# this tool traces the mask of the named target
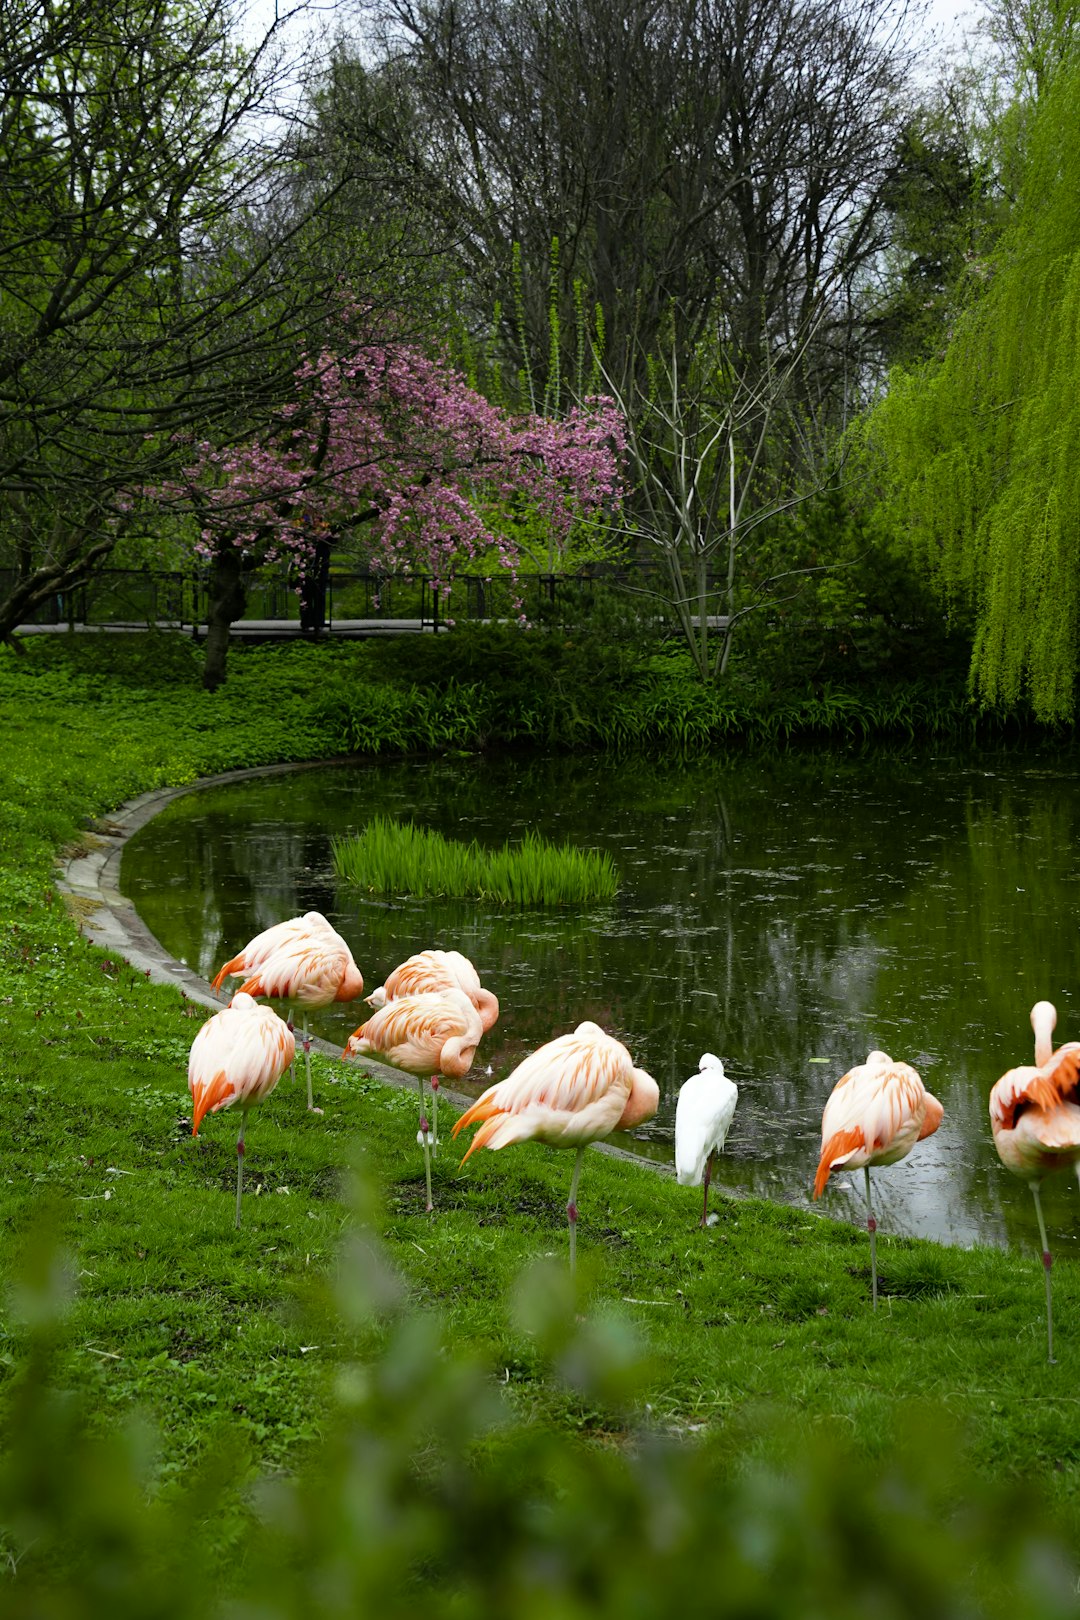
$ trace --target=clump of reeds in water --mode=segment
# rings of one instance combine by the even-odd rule
[[[618,875],[611,857],[605,853],[549,843],[530,831],[521,841],[488,851],[474,842],[450,841],[437,832],[376,816],[361,833],[332,840],[333,861],[340,876],[357,887],[378,893],[408,893],[421,897],[477,898],[504,905],[526,907],[594,904],[612,899],[618,888]]]

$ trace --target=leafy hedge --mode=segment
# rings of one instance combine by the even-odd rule
[[[356,1234],[344,1247],[322,1328],[349,1345],[323,1409],[327,1435],[318,1467],[262,1482],[254,1525],[235,1530],[224,1575],[201,1554],[208,1535],[228,1518],[237,1469],[223,1433],[217,1456],[166,1500],[147,1490],[147,1440],[135,1420],[94,1434],[83,1406],[55,1386],[52,1348],[62,1325],[63,1269],[42,1245],[20,1290],[24,1359],[0,1474],[0,1600],[7,1620],[255,1620],[412,1620],[420,1612],[432,1620],[627,1620],[661,1620],[702,1611],[761,1620],[900,1620],[906,1616],[1071,1620],[1076,1604],[1075,1562],[1048,1522],[1045,1501],[1022,1482],[988,1484],[971,1474],[962,1459],[962,1433],[946,1416],[912,1406],[903,1442],[883,1458],[853,1449],[841,1423],[799,1428],[769,1408],[706,1438],[671,1433],[641,1417],[643,1347],[616,1317],[576,1318],[564,1275],[540,1266],[521,1279],[515,1308],[551,1378],[571,1392],[582,1411],[608,1414],[610,1443],[602,1447],[513,1415],[489,1373],[444,1335],[434,1314],[405,1311],[401,1286],[378,1243]]]
[[[328,673],[321,713],[346,750],[374,754],[411,748],[522,746],[550,749],[673,752],[692,754],[725,745],[773,745],[801,741],[865,741],[877,736],[971,738],[980,733],[1025,727],[1023,715],[1008,721],[979,713],[960,684],[915,681],[873,689],[812,688],[779,696],[757,688],[702,689],[683,653],[600,646],[589,640],[491,629],[389,648],[372,648],[363,672],[341,665]]]

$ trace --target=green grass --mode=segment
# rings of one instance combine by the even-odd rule
[[[1054,1269],[1058,1365],[1045,1365],[1042,1275],[1036,1256],[879,1237],[882,1309],[870,1312],[866,1233],[778,1204],[723,1201],[721,1223],[696,1230],[698,1193],[622,1161],[589,1155],[580,1189],[580,1286],[566,1296],[562,1260],[570,1160],[539,1145],[477,1155],[462,1172],[449,1146],[438,1155],[435,1216],[425,1216],[414,1101],[360,1068],[316,1059],[315,1082],[327,1112],[307,1116],[301,1086],[285,1082],[249,1121],[244,1228],[234,1228],[235,1121],[209,1119],[196,1141],[186,1124],[186,1051],[203,1012],[91,946],[56,897],[52,866],[59,847],[93,839],[93,819],[136,792],[204,773],[333,751],[325,683],[312,681],[308,648],[234,657],[233,675],[212,698],[196,688],[185,644],[0,655],[0,1257],[11,1280],[32,1258],[40,1230],[53,1226],[69,1256],[73,1297],[62,1325],[41,1345],[40,1308],[0,1317],[0,1395],[10,1450],[0,1494],[15,1613],[155,1616],[213,1611],[214,1594],[253,1582],[269,1615],[354,1613],[358,1604],[404,1614],[404,1596],[453,1613],[540,1613],[544,1567],[565,1613],[651,1613],[653,1580],[672,1594],[687,1580],[680,1548],[765,1615],[817,1573],[820,1597],[800,1612],[913,1612],[926,1558],[933,1592],[954,1592],[926,1612],[960,1612],[973,1590],[989,1612],[1067,1613],[1053,1570],[1065,1569],[1080,1502],[1080,1270],[1064,1259]],[[71,1568],[70,1607],[34,1608],[30,1581]],[[167,1576],[169,1551],[155,1503],[199,1541]],[[197,1568],[213,1574],[207,1610],[179,1607]],[[149,1449],[127,1420],[144,1413],[158,1438]],[[327,1459],[296,1491],[282,1483],[317,1457]],[[83,1568],[78,1548],[129,1548]]]
[[[338,874],[358,889],[387,894],[407,893],[419,896],[473,897],[495,904],[515,907],[588,906],[613,899],[618,889],[618,876],[610,854],[549,843],[530,830],[520,841],[490,851],[474,841],[449,840],[434,830],[375,816],[360,833],[332,840],[333,861]]]

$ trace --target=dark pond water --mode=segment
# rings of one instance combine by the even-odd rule
[[[1079,1038],[1080,762],[1028,755],[961,757],[915,751],[854,757],[801,753],[680,766],[581,759],[460,759],[312,769],[204,791],[177,800],[127,845],[122,883],[163,945],[206,977],[263,926],[311,908],[324,912],[349,941],[370,989],[412,951],[431,945],[464,950],[501,1001],[502,1017],[482,1046],[474,1090],[505,1074],[526,1051],[588,1017],[620,1037],[661,1085],[662,1109],[638,1145],[644,1153],[670,1157],[676,1092],[705,1049],[720,1054],[741,1095],[720,1180],[734,1190],[808,1203],[824,1102],[836,1079],[875,1046],[914,1064],[945,1107],[945,1124],[904,1163],[873,1175],[884,1228],[957,1242],[1037,1243],[1029,1192],[1000,1166],[990,1140],[986,1103],[991,1084],[1008,1066],[1032,1060],[1028,1008],[1042,996],[1059,1006],[1058,1038]],[[624,880],[617,901],[591,913],[507,913],[472,903],[366,899],[338,884],[330,862],[330,835],[360,827],[376,811],[494,844],[529,829],[612,852]],[[1052,1239],[1066,1252],[1080,1236],[1080,1201],[1072,1178],[1060,1176],[1046,1188]],[[822,1203],[830,1213],[862,1219],[862,1178],[838,1176]],[[318,1032],[341,1043],[367,1012],[360,1003],[314,1019]]]

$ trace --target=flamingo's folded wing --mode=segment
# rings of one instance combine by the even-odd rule
[[[280,950],[260,965],[255,973],[241,988],[247,994],[279,999],[320,1002],[335,994],[351,956],[347,947],[326,936],[318,940],[307,938]]]
[[[536,1103],[524,1106],[511,1112],[495,1109],[485,1117],[462,1160],[463,1165],[477,1148],[486,1147],[493,1150],[529,1140],[538,1140],[553,1146],[575,1147],[590,1143],[613,1132],[617,1127],[622,1109],[621,1093],[614,1090],[582,1109],[564,1110]],[[470,1121],[467,1114],[456,1125],[461,1126]]]
[[[1026,1107],[1050,1108],[1057,1100],[1056,1091],[1047,1081],[1043,1070],[1032,1065],[1022,1065],[1011,1070],[1001,1077],[992,1089],[989,1100],[989,1111],[992,1127],[995,1133],[1014,1129],[1018,1115]]]

